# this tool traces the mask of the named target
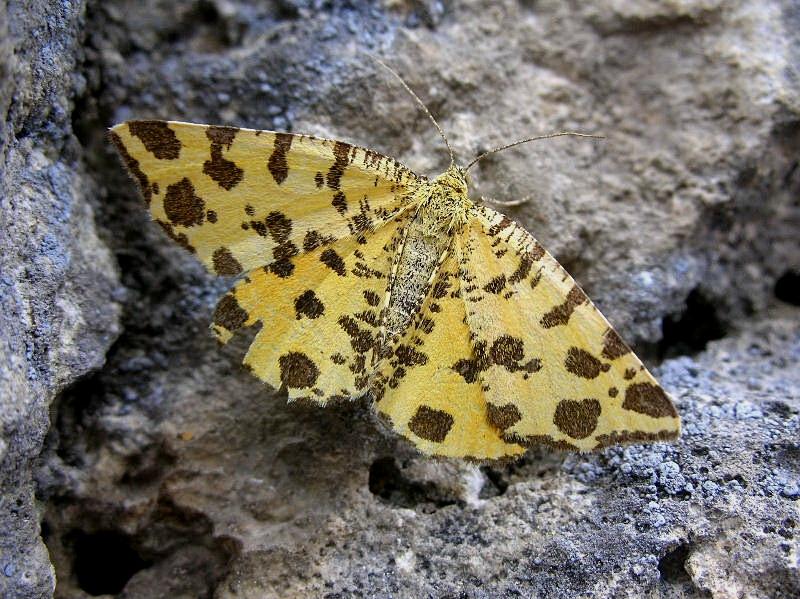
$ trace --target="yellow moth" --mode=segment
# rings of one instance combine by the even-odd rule
[[[318,404],[370,394],[379,415],[425,454],[486,460],[518,456],[535,443],[576,451],[599,449],[612,444],[672,440],[679,434],[680,420],[668,396],[569,275],[532,236],[508,217],[468,199],[467,171],[452,159],[449,169],[432,180],[416,174],[392,158],[348,143],[295,134],[156,120],[138,120],[115,125],[109,134],[156,220],[171,238],[195,255],[215,274],[240,277],[216,307],[212,331],[224,344],[240,328],[262,324],[243,361],[255,376],[275,387],[285,387],[290,400],[306,399]]]

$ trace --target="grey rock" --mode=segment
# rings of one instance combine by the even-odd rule
[[[108,348],[118,333],[120,305],[110,298],[117,284],[116,266],[106,245],[98,238],[88,198],[99,189],[82,168],[80,146],[73,137],[71,122],[74,99],[85,84],[77,68],[82,54],[80,32],[84,4],[26,1],[0,7],[0,111],[5,117],[0,126],[0,423],[3,432],[0,441],[0,596],[20,598],[50,597],[55,584],[54,573],[40,532],[41,507],[36,500],[33,474],[49,424],[49,404],[64,387],[103,364]]]
[[[800,315],[795,307],[777,306],[772,289],[799,269],[800,12],[790,0],[653,2],[395,1],[378,3],[299,0],[253,3],[237,0],[61,2],[27,0],[0,6],[0,186],[0,341],[0,484],[0,596],[37,597],[55,595],[66,598],[103,594],[126,597],[457,596],[525,596],[792,597],[800,594],[797,559],[798,485],[800,478]],[[386,57],[436,114],[463,162],[516,136],[568,129],[605,133],[605,142],[563,139],[523,146],[485,159],[474,171],[474,195],[527,202],[507,210],[563,262],[637,350],[651,361],[682,412],[684,430],[679,444],[615,448],[587,456],[532,451],[516,464],[486,467],[419,458],[405,442],[383,432],[362,401],[324,410],[288,404],[238,366],[246,341],[220,350],[206,330],[216,300],[230,282],[213,278],[152,225],[105,139],[104,128],[123,119],[152,117],[301,131],[354,141],[398,158],[422,174],[438,174],[449,160],[436,133],[414,103],[361,49]]]

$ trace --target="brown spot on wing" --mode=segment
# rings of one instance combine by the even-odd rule
[[[344,193],[338,190],[334,195],[332,201],[332,205],[337,211],[340,215],[344,215],[348,208],[346,197]]]
[[[522,341],[509,335],[503,335],[494,342],[490,351],[490,355],[492,360],[495,364],[503,366],[510,370],[515,369],[519,360],[524,357],[524,350]]]
[[[276,260],[285,260],[297,255],[299,252],[296,246],[290,241],[283,242],[273,249],[273,255]]]
[[[492,225],[487,233],[490,236],[494,236],[504,229],[512,225],[513,221],[509,218],[507,216],[503,216],[500,222]]]
[[[335,272],[340,276],[346,276],[346,266],[344,261],[331,247],[321,253],[320,257],[320,261]]]
[[[289,240],[292,230],[292,221],[281,212],[273,211],[266,216],[263,223],[251,221],[251,225],[261,236],[268,232],[277,245],[272,251],[274,262],[268,266],[268,270],[283,278],[290,276],[295,268],[290,259],[299,253],[297,246]]]
[[[518,442],[524,446],[531,447],[538,445],[543,445],[561,451],[581,451],[578,447],[564,440],[558,440],[558,441],[547,435],[529,435]]]
[[[204,200],[195,194],[195,189],[190,180],[185,177],[181,181],[168,185],[164,199],[164,210],[169,220],[174,224],[188,227],[202,224],[204,217]]]
[[[328,186],[335,190],[339,190],[342,177],[346,168],[349,163],[349,153],[352,147],[350,144],[340,141],[336,141],[333,148],[334,158],[334,163],[330,168],[327,174],[326,181]]]
[[[239,129],[237,127],[221,126],[209,126],[205,132],[207,137],[213,144],[224,145],[229,149]]]
[[[395,355],[398,359],[399,364],[410,367],[421,365],[425,365],[428,361],[428,357],[426,354],[422,353],[407,345],[401,344],[395,349]]]
[[[313,387],[319,375],[319,370],[315,363],[305,354],[300,352],[290,352],[279,358],[280,377],[283,384],[290,388],[308,388]]]
[[[308,252],[319,247],[336,241],[336,238],[330,235],[326,235],[324,236],[315,230],[310,230],[305,233],[303,244],[303,249]]]
[[[243,228],[247,229],[249,227],[253,229],[259,236],[266,237],[268,233],[265,222],[252,220],[248,223],[243,223]]]
[[[239,129],[232,127],[210,126],[206,131],[206,136],[211,142],[210,150],[212,159],[204,162],[203,173],[207,175],[219,185],[228,191],[234,187],[242,180],[244,171],[231,161],[223,158],[222,153],[223,144],[229,149]]]
[[[449,278],[440,278],[433,286],[430,293],[433,299],[440,299],[444,297],[448,294],[449,289],[451,288],[451,284]]]
[[[427,317],[423,317],[419,324],[418,328],[426,334],[430,334],[435,328],[435,324],[432,319]]]
[[[546,252],[542,245],[538,241],[533,244],[533,246],[530,250],[529,257],[534,261],[538,261],[544,256]]]
[[[317,172],[314,178],[315,182],[317,188],[321,188],[324,184],[325,180],[324,177],[321,172]]]
[[[277,260],[264,268],[265,272],[272,273],[279,277],[284,278],[291,276],[295,268],[293,263],[287,258]]]
[[[343,315],[337,321],[341,328],[350,338],[352,348],[358,353],[363,354],[373,348],[375,344],[375,339],[370,331],[364,330],[359,327],[357,321],[348,315]]]
[[[415,414],[409,422],[409,428],[414,434],[423,439],[434,442],[439,443],[443,442],[452,427],[454,420],[453,416],[444,411],[431,408],[422,404],[417,410]]]
[[[109,135],[111,141],[115,146],[132,178],[134,178],[138,185],[146,203],[150,205],[153,191],[158,186],[154,183],[152,189],[147,177],[141,169],[138,161],[130,155],[120,137],[114,132],[110,132]]]
[[[273,151],[268,160],[267,167],[273,178],[278,185],[282,184],[288,176],[288,169],[287,155],[291,147],[294,135],[284,133],[277,133],[274,140]]]
[[[485,370],[491,365],[491,361],[486,354],[486,343],[482,341],[474,343],[473,352],[473,357],[458,360],[451,368],[463,377],[466,383],[471,384],[476,382],[481,371]]]
[[[291,258],[299,253],[295,245],[291,242],[286,242],[278,245],[273,251],[273,255],[276,260],[283,260]]]
[[[600,449],[614,445],[623,444],[654,442],[662,442],[674,440],[679,436],[675,431],[663,430],[653,433],[638,431],[615,431],[609,434],[603,434],[596,437],[597,443],[593,449]]]
[[[370,306],[377,306],[380,302],[380,296],[373,291],[369,290],[365,290],[363,293],[364,298]]]
[[[377,328],[380,325],[377,314],[372,310],[365,310],[354,314],[357,319],[370,325]]]
[[[553,308],[541,318],[540,323],[543,328],[551,328],[555,326],[567,324],[574,310],[580,305],[588,301],[588,299],[584,292],[576,285],[574,285],[563,303]]]
[[[497,406],[491,403],[487,403],[487,418],[490,424],[502,432],[509,428],[521,420],[522,417],[517,407],[513,404],[508,404],[501,406]]]
[[[577,376],[588,379],[594,379],[602,372],[608,371],[611,366],[603,363],[588,352],[582,349],[575,347],[571,347],[568,352],[565,361],[565,367],[567,371]]]
[[[158,159],[176,159],[180,156],[181,144],[174,132],[165,121],[151,120],[139,120],[127,122],[131,134],[140,139],[145,148]]]
[[[631,352],[631,350],[625,342],[621,338],[617,332],[613,328],[609,328],[606,332],[604,338],[604,346],[602,352],[603,357],[609,360],[613,360],[618,358]]]
[[[352,221],[353,229],[357,232],[362,232],[371,231],[374,224],[368,213],[366,208],[362,206],[362,211],[352,217]]]
[[[169,237],[179,245],[191,253],[196,253],[195,248],[190,244],[187,236],[183,233],[176,233],[172,224],[160,220],[155,221],[158,223]]]
[[[510,372],[524,371],[527,373],[533,373],[541,370],[541,361],[538,359],[533,359],[523,365],[518,362],[524,358],[524,347],[523,343],[520,339],[507,335],[502,335],[495,340],[489,352],[492,362],[497,365],[502,366]]]
[[[226,276],[230,276],[237,275],[243,271],[240,263],[226,247],[221,247],[214,251],[212,259],[215,272],[219,275]]]
[[[625,399],[622,405],[623,409],[630,410],[656,418],[667,416],[673,417],[677,417],[677,412],[666,394],[660,386],[647,382],[631,384],[626,390],[625,395]]]
[[[520,282],[526,278],[530,272],[534,259],[527,255],[523,255],[520,259],[520,262],[517,268],[508,279],[509,284],[513,284]]]
[[[469,384],[474,383],[477,379],[480,370],[477,362],[473,359],[460,359],[451,366],[451,368],[464,378],[465,382]]]
[[[504,274],[500,274],[492,279],[483,287],[484,291],[494,294],[499,294],[504,288],[506,284],[506,278]]]
[[[213,317],[213,322],[217,325],[225,328],[230,331],[234,331],[242,327],[248,319],[248,313],[241,307],[233,294],[228,293],[220,300],[215,309]]]
[[[307,290],[295,299],[294,304],[295,305],[296,317],[299,320],[303,315],[311,319],[315,319],[324,314],[324,305],[318,298],[313,290]]]
[[[570,400],[563,400],[557,405],[553,421],[559,430],[572,438],[581,439],[588,437],[597,427],[598,418],[601,412],[601,405],[597,399],[585,399],[580,401]]]
[[[524,372],[524,378],[531,374],[541,370],[541,360],[536,358],[532,359],[525,363],[520,363],[524,356],[524,346],[522,341],[509,335],[502,335],[495,341],[487,353],[485,341],[479,341],[474,344],[472,357],[459,360],[450,367],[463,377],[466,383],[470,384],[476,382],[480,373],[486,370],[494,364],[504,367],[508,372]]]
[[[292,221],[281,212],[273,211],[267,215],[264,222],[270,234],[275,242],[279,244],[283,244],[287,242],[291,234],[292,228]]]

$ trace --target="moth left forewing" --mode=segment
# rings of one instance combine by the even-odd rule
[[[294,134],[156,120],[124,122],[110,129],[111,138],[138,184],[154,218],[175,241],[196,254],[212,273],[231,276],[260,266],[273,265],[276,271],[288,268],[287,259],[327,243],[379,227],[407,207],[408,196],[420,179],[411,171],[391,158],[347,143]]]
[[[545,444],[565,449],[586,451],[617,443],[676,439],[680,427],[678,416],[668,396],[563,268],[522,227],[491,209],[479,207],[459,239],[465,254],[467,321],[475,338],[476,352],[484,356],[480,376],[486,390],[490,417],[507,440],[515,440],[528,445]]]

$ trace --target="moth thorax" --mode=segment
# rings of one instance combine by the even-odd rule
[[[424,212],[430,234],[448,232],[459,229],[467,221],[467,217],[472,204],[467,195],[467,187],[465,177],[462,171],[455,166],[450,169],[435,179],[428,188],[428,196],[422,203],[421,208]]]

